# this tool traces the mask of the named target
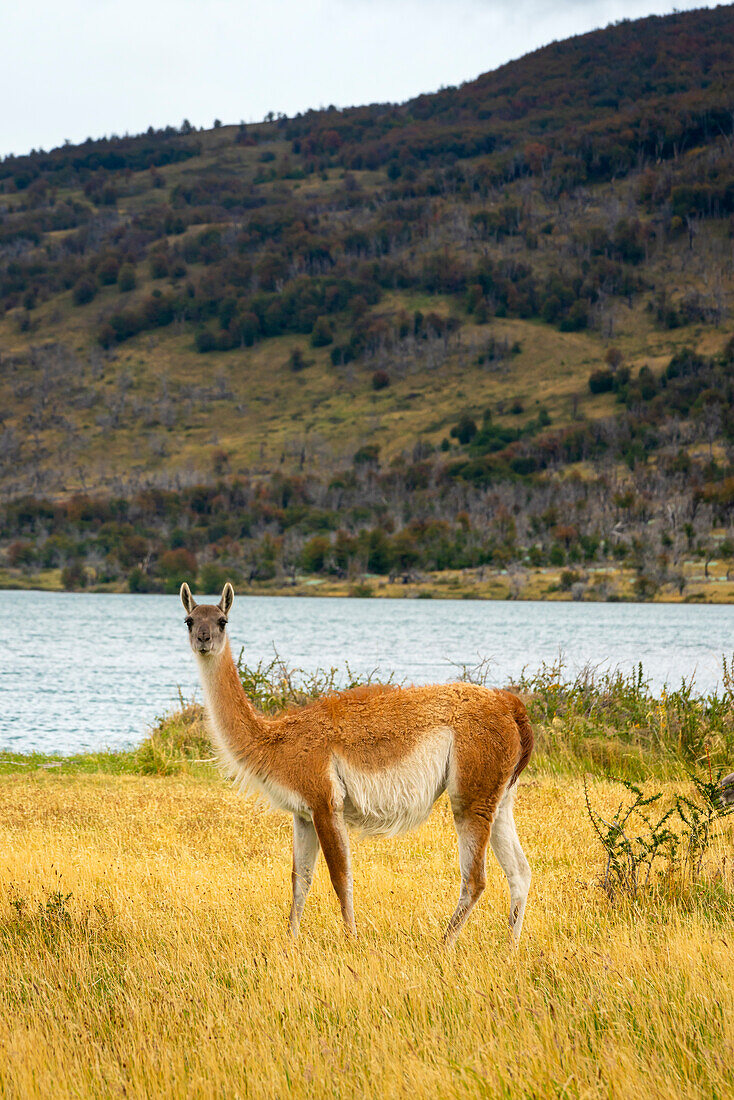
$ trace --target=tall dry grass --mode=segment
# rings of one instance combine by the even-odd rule
[[[285,937],[290,881],[290,822],[246,803],[216,777],[78,774],[37,770],[0,777],[0,1092],[3,1096],[390,1097],[726,1097],[734,1094],[734,916],[731,903],[731,818],[711,848],[709,873],[699,883],[651,893],[637,903],[611,903],[596,882],[605,861],[585,810],[581,779],[536,775],[520,781],[517,824],[535,873],[522,946],[513,954],[506,943],[507,890],[499,869],[490,857],[488,888],[454,953],[443,952],[438,940],[458,892],[456,844],[445,798],[422,830],[398,841],[365,840],[355,843],[354,870],[359,940],[346,941],[322,861],[306,909],[300,942],[293,948]],[[618,803],[619,787],[599,778],[589,788],[594,806],[609,816]]]

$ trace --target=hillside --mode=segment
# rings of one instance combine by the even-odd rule
[[[343,577],[457,569],[565,569],[565,588],[590,593],[589,569],[625,565],[638,596],[684,594],[691,574],[719,560],[719,576],[734,566],[734,406],[734,7],[728,6],[621,24],[550,46],[468,84],[400,104],[323,111],[201,132],[184,125],[0,161],[0,568],[6,578],[38,578],[63,569],[65,584],[172,588],[181,574],[280,582],[304,574]]]

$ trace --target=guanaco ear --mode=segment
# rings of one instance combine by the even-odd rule
[[[190,590],[188,584],[184,582],[181,586],[180,593],[181,601],[186,612],[190,614],[197,605],[196,604],[193,598]]]
[[[228,615],[233,603],[234,597],[234,589],[230,582],[227,582],[224,586],[221,599],[218,606],[225,616]]]

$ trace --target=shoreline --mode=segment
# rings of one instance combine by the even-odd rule
[[[392,577],[367,574],[356,578],[302,576],[244,583],[234,581],[238,594],[266,596],[429,599],[506,600],[551,602],[700,603],[734,605],[734,577],[728,580],[726,562],[709,562],[707,577],[698,562],[685,562],[682,571],[683,583],[661,582],[654,591],[641,589],[635,570],[603,566],[564,568],[543,567],[494,570],[484,568],[457,570]],[[0,570],[0,591],[81,592],[99,594],[132,594],[124,581],[96,584],[70,590],[63,588],[60,569],[25,575],[18,571]],[[179,588],[163,587],[148,594],[175,594]]]
[[[514,683],[504,684],[523,698],[536,736],[531,773],[550,774],[558,771],[642,780],[652,776],[683,777],[695,762],[704,767],[731,771],[734,764],[734,740],[731,720],[734,709],[734,671],[724,657],[722,683],[705,692],[692,680],[679,686],[654,687],[641,666],[626,673],[615,669],[568,675],[561,666],[541,665],[535,672],[523,673]],[[169,775],[184,771],[213,776],[219,773],[203,706],[194,699],[179,702],[140,731],[140,740],[117,748],[108,745],[69,752],[0,747],[0,777],[18,770],[29,773],[47,770],[64,774],[99,772],[121,774]],[[283,674],[284,666],[243,666],[239,673],[252,704],[262,715],[275,715],[308,705],[340,688],[337,670],[318,669],[310,674]],[[487,685],[482,671],[465,669],[459,679]],[[352,681],[352,686],[372,682],[369,676]]]

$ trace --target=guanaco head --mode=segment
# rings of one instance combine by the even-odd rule
[[[218,656],[226,646],[226,629],[228,617],[234,598],[234,589],[228,581],[224,586],[220,602],[216,605],[196,605],[188,585],[183,583],[180,590],[181,601],[187,613],[185,621],[189,631],[189,638],[192,649],[197,655],[207,655]]]

